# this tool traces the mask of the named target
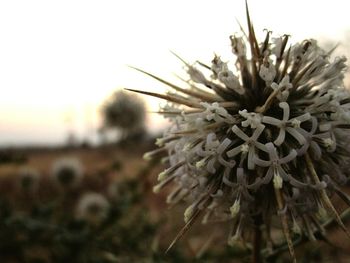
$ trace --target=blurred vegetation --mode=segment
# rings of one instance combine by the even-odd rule
[[[150,214],[150,208],[144,198],[148,191],[146,183],[141,181],[152,169],[153,164],[149,164],[136,171],[137,177],[119,179],[117,182],[108,181],[95,192],[104,196],[109,203],[107,218],[97,224],[76,217],[76,209],[83,195],[91,192],[89,184],[82,181],[80,187],[64,189],[58,188],[52,176],[42,174],[40,178],[30,175],[30,169],[21,169],[19,173],[0,177],[0,184],[9,190],[0,192],[0,262],[75,262],[79,263],[118,262],[192,262],[191,258],[187,259],[185,254],[174,248],[165,256],[165,247],[159,244],[159,231],[166,221],[164,217],[155,217]],[[108,166],[97,174],[89,176],[102,177],[110,173],[119,172],[123,167],[119,160],[113,159]],[[38,185],[40,187],[31,189],[30,185]],[[14,186],[8,188],[6,184]],[[85,176],[83,180],[89,180]]]
[[[233,247],[227,246],[225,237],[230,227],[218,222],[203,226],[197,224],[165,255],[165,250],[183,226],[183,204],[170,210],[166,210],[165,195],[154,195],[151,190],[157,174],[163,168],[155,162],[146,163],[140,158],[146,147],[139,143],[136,151],[132,154],[130,149],[135,149],[136,144],[131,148],[101,148],[76,150],[82,158],[83,175],[79,185],[65,189],[58,187],[52,175],[52,167],[58,156],[70,156],[72,152],[26,152],[28,161],[25,166],[33,168],[22,169],[22,165],[6,163],[0,166],[0,263],[34,263],[69,262],[84,263],[135,262],[156,263],[167,262],[171,263],[186,262],[251,262],[251,251],[243,243]],[[298,247],[297,251],[300,262],[341,262],[345,251],[336,246],[309,244]],[[109,203],[107,215],[96,223],[77,216],[77,207],[87,193],[93,193],[103,196]],[[269,258],[268,262],[289,262],[289,256],[285,249],[276,256]],[[98,213],[99,210],[93,207],[89,213]],[[34,167],[40,164],[46,167]]]

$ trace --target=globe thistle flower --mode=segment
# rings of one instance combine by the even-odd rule
[[[93,225],[97,225],[103,222],[107,217],[109,212],[110,206],[109,202],[108,201],[102,194],[96,193],[87,193],[82,196],[78,202],[76,209],[76,217],[77,219],[85,221]]]
[[[40,174],[35,170],[29,167],[24,167],[20,169],[18,176],[18,180],[17,185],[18,183],[18,188],[21,192],[28,193],[32,193],[36,192],[39,186]]]
[[[174,240],[178,239],[201,214],[204,222],[216,219],[231,221],[232,233],[228,239],[231,244],[239,240],[252,241],[254,232],[265,230],[264,236],[271,240],[271,229],[279,228],[286,238],[291,256],[295,259],[292,241],[294,229],[298,229],[311,240],[315,240],[314,231],[324,234],[319,211],[327,211],[328,215],[334,218],[345,232],[350,235],[330,200],[330,195],[335,192],[350,206],[350,199],[340,188],[349,178],[349,163],[350,93],[343,85],[346,57],[330,58],[331,53],[320,48],[315,40],[310,39],[288,46],[289,35],[273,38],[268,30],[262,43],[257,41],[247,8],[248,32],[242,36],[234,35],[229,38],[235,59],[234,68],[216,54],[210,65],[200,62],[191,65],[179,57],[184,64],[188,74],[188,88],[178,86],[147,72],[137,69],[174,89],[175,93],[160,94],[143,91],[135,91],[169,101],[159,112],[171,120],[172,124],[157,143],[161,148],[145,154],[146,159],[165,157],[169,167],[158,176],[159,183],[153,188],[155,193],[171,183],[176,185],[166,200],[171,204],[184,200],[190,203],[184,213],[185,227]],[[280,226],[272,225],[275,217],[280,219]]]
[[[51,177],[53,181],[59,188],[64,189],[71,189],[78,186],[80,183],[82,179],[83,175],[83,171],[82,166],[79,160],[75,158],[69,158],[65,157],[65,158],[58,159],[53,165],[51,175]]]
[[[104,128],[116,128],[122,131],[125,136],[129,133],[135,134],[143,130],[145,126],[145,106],[142,100],[134,95],[129,94],[122,90],[114,93],[112,97],[105,103],[102,109],[103,117]]]

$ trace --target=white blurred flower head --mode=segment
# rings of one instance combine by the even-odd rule
[[[103,222],[108,216],[110,209],[110,204],[108,200],[101,194],[97,193],[86,193],[82,195],[78,203],[76,209],[76,218],[87,222],[93,225],[97,225]]]
[[[78,159],[70,157],[64,157],[54,162],[51,173],[51,177],[55,184],[62,189],[70,189],[78,186],[80,183],[82,179],[83,175],[83,168],[81,163]]]

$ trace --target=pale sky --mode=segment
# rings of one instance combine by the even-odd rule
[[[244,0],[191,1],[187,0],[167,1],[163,0],[93,1],[62,0],[58,1],[41,0],[7,1],[3,0],[0,3],[0,88],[2,92],[0,96],[0,145],[14,145],[24,143],[55,143],[62,142],[70,129],[80,136],[92,135],[85,128],[99,126],[99,108],[104,99],[118,88],[129,88],[162,92],[167,89],[163,85],[125,66],[133,65],[168,79],[174,79],[173,74],[182,71],[182,65],[168,50],[174,51],[191,62],[198,60],[209,62],[215,52],[227,60],[231,60],[229,35],[240,31],[236,18],[245,26]],[[301,41],[305,38],[326,39],[335,42],[350,42],[350,25],[348,1],[334,0],[330,1],[302,0],[287,1],[277,0],[249,0],[250,11],[258,36],[266,28],[272,30],[275,35],[292,34],[292,42]],[[150,114],[149,121],[151,127],[160,127],[161,118]],[[150,110],[157,110],[160,101],[153,99],[147,101]],[[349,51],[349,43],[344,43],[340,50]]]

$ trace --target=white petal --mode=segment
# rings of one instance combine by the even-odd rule
[[[241,154],[241,151],[242,145],[240,145],[226,152],[226,155],[230,158],[235,156],[239,154],[240,152]]]
[[[235,124],[232,128],[232,131],[240,138],[245,141],[249,140],[249,137],[236,125]]]
[[[290,111],[289,104],[285,102],[281,102],[280,104],[279,102],[279,106],[283,109],[283,119],[281,120],[285,121],[288,121],[290,113]]]
[[[249,170],[254,170],[255,166],[254,160],[255,154],[255,149],[254,147],[250,147],[248,152],[248,156],[247,165]]]
[[[280,159],[280,163],[283,164],[287,163],[295,159],[297,155],[297,154],[296,150],[292,149],[294,150],[291,150],[289,154],[286,156]]]
[[[262,122],[268,124],[279,127],[282,125],[282,121],[278,119],[268,116],[264,116],[262,119]]]
[[[289,127],[286,128],[286,129],[289,134],[290,134],[298,141],[300,145],[302,145],[306,143],[306,140],[304,136],[298,132],[295,128]]]
[[[267,167],[271,165],[271,161],[267,161],[260,159],[256,154],[254,157],[254,163],[259,166],[262,167]]]
[[[222,153],[227,149],[232,141],[230,139],[226,138],[222,141],[222,142],[217,149],[217,153],[221,154]]]
[[[279,134],[275,141],[274,140],[274,144],[277,146],[279,146],[284,142],[285,136],[285,129],[283,128],[281,128],[279,132]]]

